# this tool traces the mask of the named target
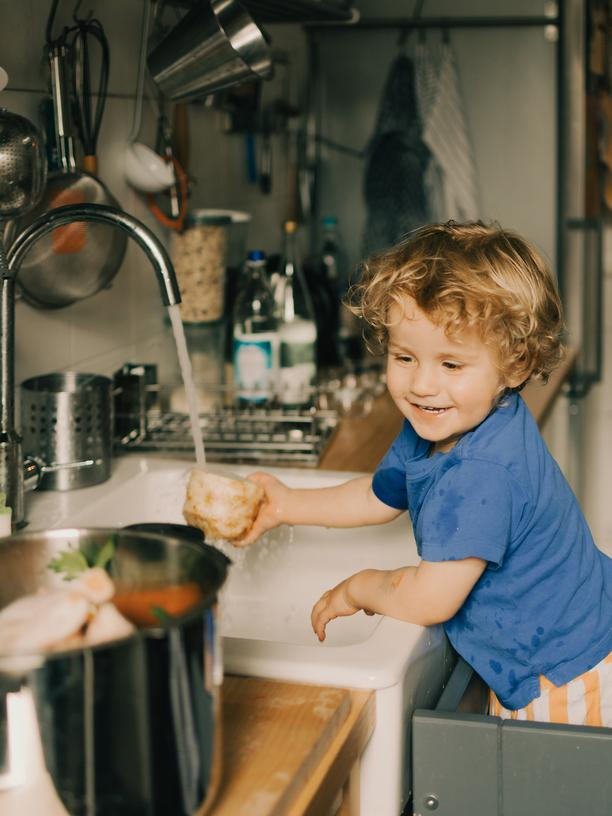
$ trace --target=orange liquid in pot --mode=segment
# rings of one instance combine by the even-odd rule
[[[197,583],[192,582],[181,583],[157,588],[118,591],[112,600],[120,613],[137,626],[151,626],[158,625],[163,622],[163,614],[172,617],[181,617],[199,604],[204,597]]]

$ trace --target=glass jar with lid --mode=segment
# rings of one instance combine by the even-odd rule
[[[180,307],[182,320],[186,323],[216,322],[224,318],[226,262],[228,249],[228,228],[232,223],[229,215],[202,210],[195,210],[187,214],[184,231],[174,235],[171,252],[182,300]]]

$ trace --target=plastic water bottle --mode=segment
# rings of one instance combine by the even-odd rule
[[[284,242],[282,269],[276,280],[274,295],[279,326],[280,356],[279,381],[279,400],[283,405],[297,407],[305,405],[311,400],[316,378],[316,352],[317,330],[312,303],[300,261],[297,240],[297,222],[287,221],[283,224]]]
[[[234,382],[237,397],[242,404],[265,404],[273,399],[278,370],[279,338],[274,298],[267,277],[267,265],[265,253],[260,250],[249,251],[242,273],[234,308],[232,354]]]

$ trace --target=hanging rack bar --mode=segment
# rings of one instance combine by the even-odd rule
[[[508,28],[541,27],[558,25],[560,19],[556,16],[511,16],[507,17],[497,16],[488,17],[484,16],[472,17],[428,17],[363,18],[354,23],[317,23],[308,25],[308,29],[343,31],[350,31],[370,29],[396,29],[400,28],[421,29],[480,28]]]

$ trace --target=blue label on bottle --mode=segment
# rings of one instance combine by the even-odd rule
[[[272,397],[274,361],[272,341],[267,339],[254,339],[252,335],[248,338],[244,336],[234,336],[233,347],[234,380],[237,395],[240,399],[255,403],[264,402]]]

